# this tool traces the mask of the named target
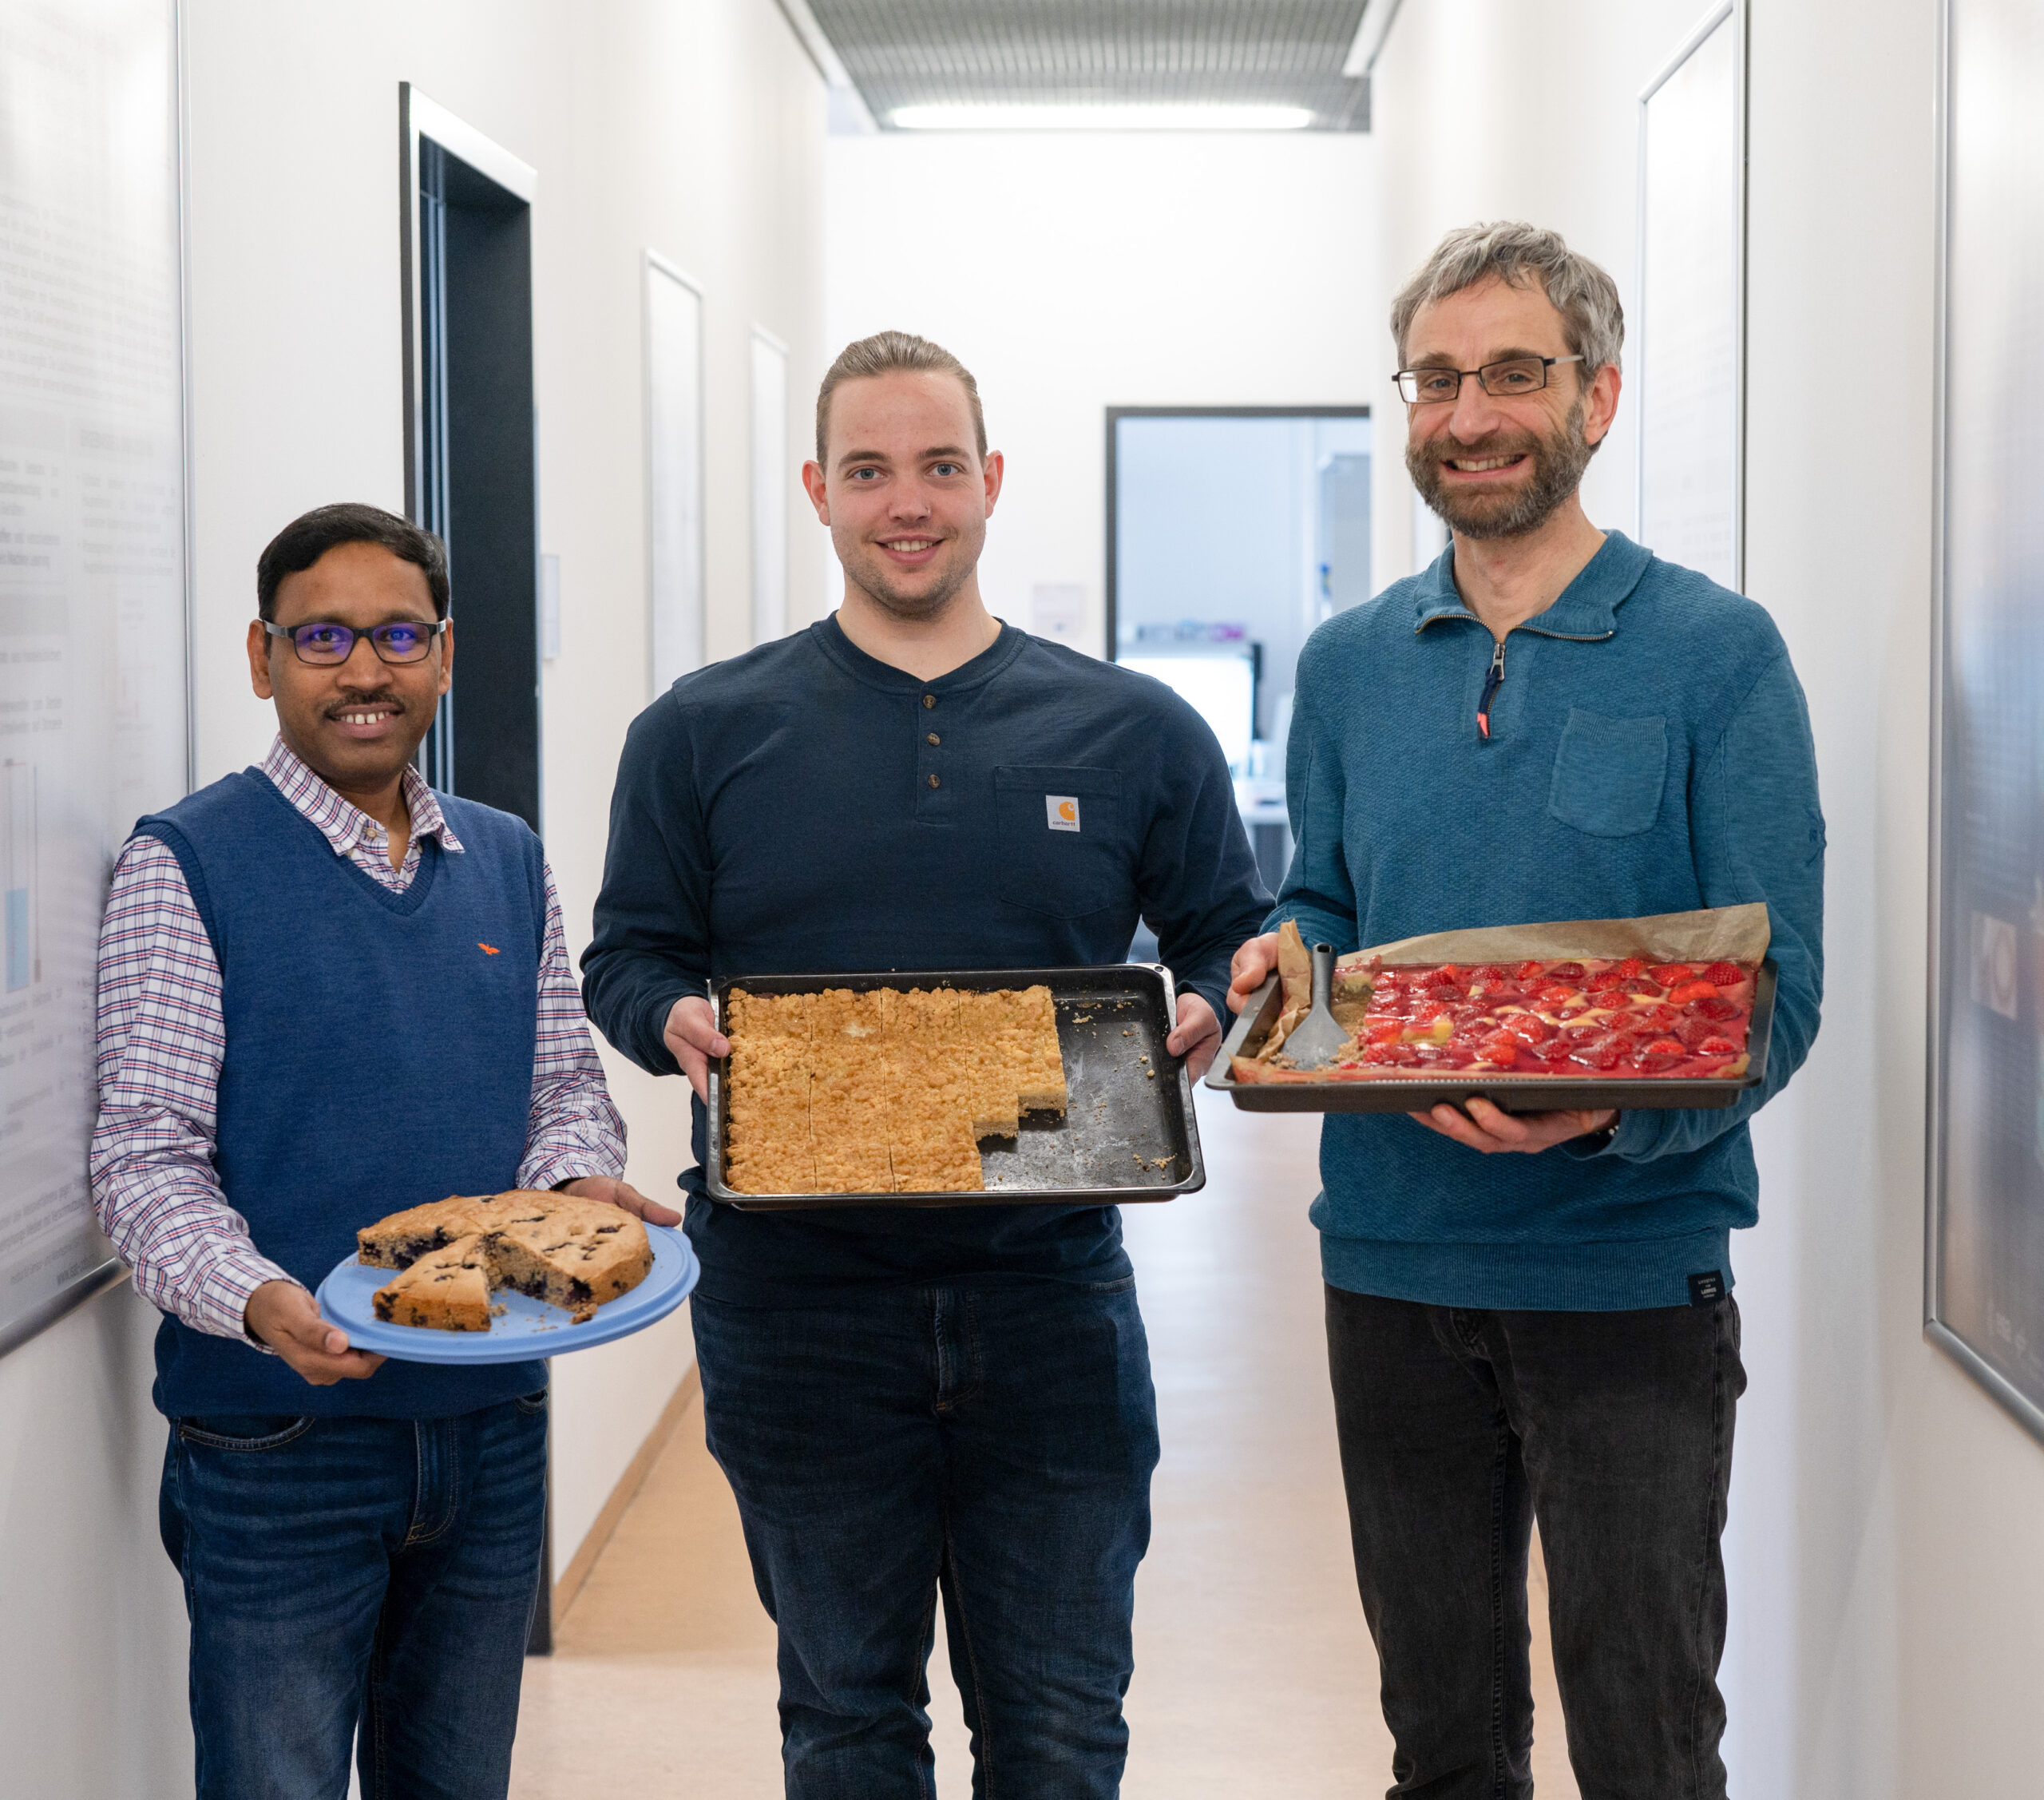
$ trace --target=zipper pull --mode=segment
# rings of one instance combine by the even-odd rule
[[[1490,712],[1495,697],[1505,676],[1505,641],[1501,640],[1496,643],[1476,716],[1481,735],[1487,740],[1491,735]]]

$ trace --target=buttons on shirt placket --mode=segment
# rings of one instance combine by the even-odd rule
[[[942,751],[944,737],[932,715],[939,708],[939,696],[926,691],[921,696],[921,716],[917,717],[916,817],[921,819],[948,818],[950,815],[953,790],[948,781],[949,771]]]

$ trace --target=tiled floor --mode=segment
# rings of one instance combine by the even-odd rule
[[[1202,1100],[1201,1123],[1210,1182],[1203,1193],[1127,1214],[1159,1390],[1164,1453],[1155,1482],[1153,1546],[1139,1580],[1127,1800],[1367,1796],[1388,1787],[1390,1745],[1376,1702],[1377,1667],[1353,1587],[1324,1360],[1316,1243],[1303,1214],[1315,1183],[1311,1121],[1242,1115]],[[772,1795],[780,1791],[773,1634],[753,1592],[732,1497],[703,1447],[699,1409],[691,1409],[559,1629],[557,1655],[528,1663],[513,1800],[576,1800],[686,1794],[695,1800]],[[1536,1782],[1542,1800],[1577,1800],[1563,1753],[1544,1629],[1544,1591],[1535,1588]],[[931,1662],[940,1794],[962,1798],[970,1789],[965,1740],[941,1643]]]

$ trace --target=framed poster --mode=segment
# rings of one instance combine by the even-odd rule
[[[2035,503],[2031,453],[2044,445],[2028,374],[2044,370],[2044,161],[2034,151],[2034,97],[2044,73],[2044,15],[2030,0],[1947,0],[1941,129],[1932,929],[1926,1329],[2029,1426],[2044,1437],[2044,510]]]
[[[0,114],[0,1350],[18,1343],[120,1274],[90,1204],[87,1151],[95,1116],[94,1000],[97,934],[112,861],[137,819],[186,792],[190,773],[177,14],[170,0],[0,0],[0,63],[7,77]]]
[[[1635,308],[1635,386],[1639,406],[1638,537],[1645,545],[1737,591],[1743,586],[1743,431],[1745,21],[1739,0],[1720,0],[1640,95],[1638,298]]]
[[[644,347],[646,389],[648,574],[651,692],[653,698],[704,660],[703,299],[700,287],[672,264],[649,250],[644,256]]]

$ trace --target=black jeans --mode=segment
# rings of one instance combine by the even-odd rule
[[[1721,1553],[1737,1399],[1745,1388],[1735,1302],[1606,1313],[1467,1310],[1376,1298],[1329,1287],[1326,1296],[1330,1367],[1359,1589],[1381,1666],[1383,1708],[1395,1741],[1392,1795],[1437,1800],[1524,1800],[1533,1793],[1527,1580],[1531,1527],[1537,1515],[1549,1579],[1551,1631],[1570,1755],[1583,1800],[1723,1800],[1727,1778],[1718,1751],[1725,1711],[1715,1679],[1725,1633],[1725,1585]]]

